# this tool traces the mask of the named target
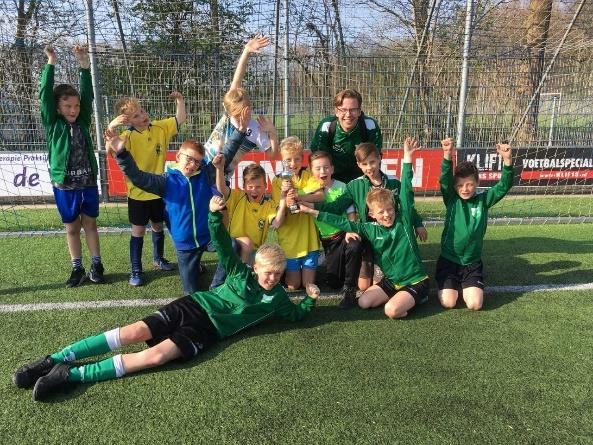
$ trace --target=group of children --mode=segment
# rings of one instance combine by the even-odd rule
[[[413,307],[428,301],[429,279],[419,253],[417,238],[424,242],[428,235],[414,206],[412,156],[419,147],[416,139],[405,139],[401,181],[387,177],[380,169],[381,155],[375,144],[368,142],[357,145],[354,157],[364,175],[345,184],[333,178],[332,155],[322,150],[310,155],[308,168],[304,167],[304,146],[296,136],[279,141],[273,125],[267,119],[252,120],[250,99],[241,84],[249,55],[269,44],[269,39],[257,35],[246,44],[224,104],[227,113],[206,145],[194,140],[183,141],[176,155],[176,164],[164,171],[164,156],[170,140],[187,117],[182,95],[176,92],[171,94],[177,105],[175,117],[152,122],[136,98],[118,102],[118,115],[105,131],[105,141],[128,180],[128,212],[133,231],[130,240],[131,286],[142,285],[142,247],[146,224],[151,221],[154,266],[166,271],[173,268],[163,255],[163,220],[167,225],[177,252],[178,266],[185,295],[140,321],[80,341],[17,370],[12,379],[18,387],[33,387],[33,399],[42,400],[59,386],[72,382],[91,382],[115,378],[179,358],[190,359],[215,342],[275,315],[290,320],[300,319],[312,309],[320,289],[314,284],[320,249],[325,250],[325,281],[331,288],[341,288],[340,307],[383,308],[388,318],[404,318]],[[81,262],[80,230],[83,226],[93,262],[88,277],[93,282],[104,281],[96,225],[98,211],[97,170],[89,133],[92,93],[86,50],[74,47],[81,66],[80,94],[70,86],[53,87],[55,52],[46,47],[48,60],[41,77],[42,118],[50,151],[50,170],[58,209],[65,224],[73,268],[67,286],[78,286],[87,276]],[[446,215],[436,273],[439,301],[446,309],[456,306],[460,291],[468,309],[481,309],[484,289],[481,256],[489,209],[509,191],[513,177],[511,150],[508,144],[496,144],[504,165],[499,183],[482,194],[477,192],[479,170],[469,162],[460,162],[453,170],[451,138],[441,142],[444,155],[440,180]],[[257,164],[248,165],[242,172],[243,190],[232,190],[227,180],[244,152],[255,149],[269,152],[271,159],[279,154],[287,174],[277,175],[272,182],[272,194],[268,197],[266,171]],[[210,242],[218,254],[219,263],[209,291],[199,290],[200,260]],[[122,354],[94,363],[73,366],[74,361],[145,341],[150,347],[138,353]],[[296,305],[289,300],[285,288],[290,291],[304,287],[308,295]],[[269,233],[277,230],[277,244],[265,242]],[[126,124],[129,128],[119,134],[116,127]],[[373,279],[376,266],[383,277]]]

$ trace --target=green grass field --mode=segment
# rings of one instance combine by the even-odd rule
[[[0,313],[0,376],[0,444],[53,443],[249,443],[295,443],[524,444],[593,443],[593,301],[591,291],[557,290],[544,292],[487,293],[484,310],[473,314],[461,307],[448,311],[441,310],[433,293],[430,303],[415,310],[407,320],[387,320],[380,309],[339,311],[334,298],[324,299],[305,321],[297,323],[269,322],[218,344],[200,358],[108,382],[77,386],[45,403],[31,402],[31,392],[13,387],[10,374],[22,364],[56,350],[78,338],[135,321],[154,310],[157,306]],[[148,285],[132,290],[127,284],[128,236],[120,234],[101,237],[109,284],[66,289],[62,286],[70,270],[63,236],[3,238],[0,259],[0,304],[40,303],[175,297],[182,295],[176,273],[148,272]],[[593,282],[593,225],[490,226],[484,250],[486,285],[579,284]],[[420,249],[431,277],[438,252],[441,227],[430,227],[430,241]],[[214,257],[208,256],[206,260],[211,275]],[[145,265],[149,264],[150,249],[145,249]]]
[[[490,216],[498,218],[545,217],[553,218],[560,217],[593,217],[593,199],[588,195],[562,196],[529,196],[517,195],[508,197],[492,208],[489,212]],[[0,206],[0,232],[10,232],[59,230],[63,227],[54,204],[49,204],[32,208],[24,206]],[[114,227],[125,228],[129,227],[126,203],[116,203],[108,205],[102,204],[100,208],[100,214],[97,222],[100,227]],[[444,216],[444,208],[441,198],[417,198],[416,205],[419,213],[427,220],[442,220]]]

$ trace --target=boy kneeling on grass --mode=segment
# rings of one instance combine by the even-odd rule
[[[13,381],[18,387],[25,388],[33,386],[33,400],[43,400],[62,386],[78,382],[87,383],[113,379],[149,368],[159,366],[176,359],[192,359],[218,340],[232,335],[275,315],[290,321],[301,320],[314,306],[320,290],[314,285],[308,285],[307,290],[308,295],[298,304],[293,304],[279,282],[286,265],[285,255],[279,246],[265,243],[257,250],[253,269],[246,266],[233,250],[229,234],[223,224],[221,211],[225,205],[221,197],[215,196],[210,199],[208,221],[211,237],[227,273],[226,281],[220,286],[211,291],[202,291],[177,299],[140,321],[87,338],[72,344],[60,351],[18,369],[13,376]],[[97,362],[73,367],[72,362],[92,356],[103,354],[123,346],[146,341],[150,348],[134,353],[122,354]]]

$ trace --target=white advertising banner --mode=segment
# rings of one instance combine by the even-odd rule
[[[22,197],[35,196],[53,196],[53,192],[48,169],[48,154],[45,152],[4,152],[0,151],[0,197],[13,197],[18,196]]]

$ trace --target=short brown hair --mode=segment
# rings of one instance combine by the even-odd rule
[[[382,188],[377,188],[369,191],[366,198],[366,204],[369,209],[374,206],[379,204],[386,205],[392,204],[394,208],[397,212],[397,203],[395,202],[393,192],[389,190]]]
[[[226,111],[230,116],[235,117],[247,106],[251,106],[251,102],[247,93],[245,89],[241,88],[235,88],[228,91],[224,96],[223,101],[224,107]]]
[[[261,178],[266,182],[266,174],[264,168],[260,165],[256,163],[253,163],[246,166],[243,170],[243,179],[244,183],[249,180],[253,180]]]
[[[205,149],[202,143],[192,139],[188,139],[183,142],[180,147],[180,150],[185,149],[193,150],[197,152],[203,157],[205,154]]]
[[[290,136],[282,140],[280,144],[280,152],[295,153],[299,152],[301,153],[305,150],[302,141],[298,137],[294,136]]]
[[[263,266],[272,266],[274,271],[284,271],[286,266],[286,257],[284,252],[282,248],[278,245],[269,243],[265,243],[260,246],[257,250],[255,256],[255,264]]]
[[[60,84],[55,87],[53,91],[55,102],[57,106],[61,99],[65,99],[69,97],[77,97],[80,101],[80,95],[78,91],[71,85],[67,84]]]
[[[359,108],[362,106],[362,98],[361,94],[357,91],[353,89],[344,89],[336,94],[334,98],[334,107],[339,107],[342,105],[345,98],[350,98],[357,99]]]
[[[375,144],[371,142],[365,142],[357,145],[354,154],[357,162],[361,162],[373,154],[380,158],[380,153]]]
[[[456,181],[461,178],[473,177],[479,183],[479,171],[477,167],[473,163],[469,161],[463,161],[458,163],[454,171],[454,180]]]
[[[310,155],[309,160],[309,165],[311,165],[313,161],[325,158],[329,160],[330,164],[333,165],[333,163],[332,158],[330,153],[323,151],[320,150],[315,152]]]
[[[131,97],[122,97],[116,102],[115,106],[115,110],[118,115],[123,114],[128,115],[141,108],[140,102],[137,98]]]

